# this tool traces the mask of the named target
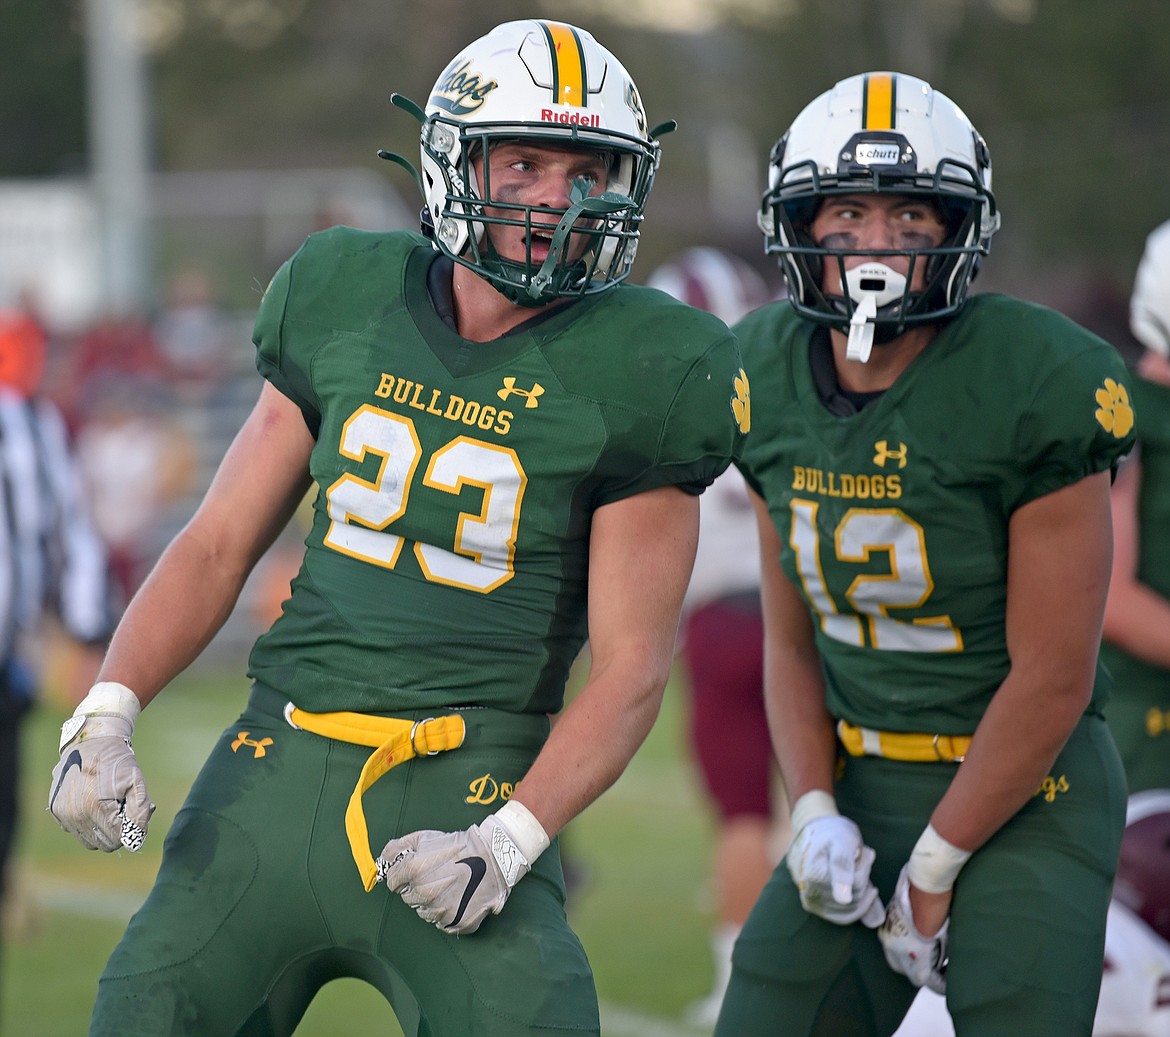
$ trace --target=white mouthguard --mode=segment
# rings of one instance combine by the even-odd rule
[[[906,277],[882,263],[868,262],[847,271],[846,280],[850,298],[856,303],[851,317],[847,347],[847,359],[866,362],[871,354],[875,327],[873,322],[878,308],[899,298],[905,293]]]

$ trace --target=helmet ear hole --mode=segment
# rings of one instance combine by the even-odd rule
[[[801,248],[811,250],[803,256],[803,266],[810,285],[818,288],[822,282],[824,274],[824,261],[822,256],[815,253],[816,243],[806,228],[794,228],[795,243]]]

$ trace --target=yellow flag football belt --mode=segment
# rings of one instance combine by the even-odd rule
[[[868,755],[909,762],[962,762],[972,741],[971,737],[920,733],[884,732],[860,727],[841,720],[837,726],[838,737],[846,752],[854,756]]]
[[[308,713],[290,703],[284,709],[285,718],[291,726],[322,736],[375,749],[364,765],[346,810],[345,825],[352,853],[367,892],[373,889],[378,880],[378,871],[370,849],[368,829],[362,805],[362,797],[367,790],[393,767],[418,756],[432,755],[459,747],[465,739],[465,718],[456,714],[415,721],[348,712]]]

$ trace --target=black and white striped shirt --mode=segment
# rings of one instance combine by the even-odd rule
[[[34,632],[46,612],[54,613],[70,636],[85,644],[100,644],[109,638],[115,620],[107,552],[90,519],[83,488],[62,417],[54,405],[44,398],[28,399],[0,387],[0,668],[5,668],[19,650],[22,634]]]

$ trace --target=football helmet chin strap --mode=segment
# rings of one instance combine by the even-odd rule
[[[870,261],[848,270],[845,277],[850,298],[854,303],[854,310],[850,319],[846,358],[863,363],[867,362],[871,353],[874,338],[875,320],[878,308],[904,296],[906,284],[905,276],[884,264]]]
[[[527,288],[527,293],[533,300],[541,300],[544,289],[551,283],[555,271],[565,251],[573,225],[579,216],[602,217],[617,213],[633,205],[630,198],[615,192],[606,192],[599,196],[588,196],[586,182],[579,179],[573,182],[570,191],[570,205],[561,218],[553,234],[549,252],[540,269],[533,277]]]

